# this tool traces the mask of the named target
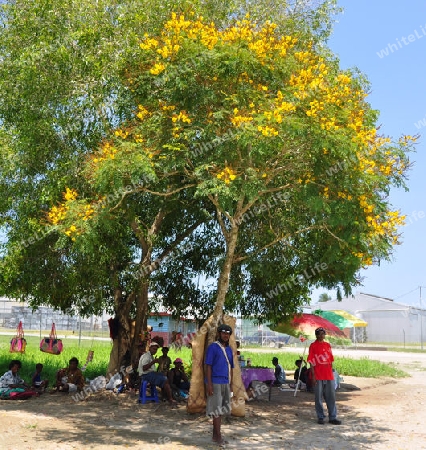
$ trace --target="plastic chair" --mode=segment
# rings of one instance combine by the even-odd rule
[[[159,403],[159,399],[157,390],[156,386],[151,384],[147,381],[142,381],[142,382],[139,395],[139,403],[145,404],[148,401],[153,401],[157,403]],[[146,392],[149,385],[150,385],[151,395],[147,395]]]

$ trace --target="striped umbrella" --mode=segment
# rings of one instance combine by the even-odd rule
[[[363,327],[367,326],[366,322],[342,310],[338,310],[324,311],[319,309],[314,311],[314,314],[322,317],[326,319],[336,325],[339,329],[343,330],[344,328]]]

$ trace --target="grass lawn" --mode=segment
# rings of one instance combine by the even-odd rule
[[[48,379],[53,383],[57,370],[67,366],[70,358],[74,356],[78,358],[81,366],[85,363],[89,349],[94,351],[93,361],[89,363],[85,372],[85,377],[91,379],[99,375],[106,375],[112,345],[110,341],[82,340],[79,347],[78,339],[63,338],[64,349],[61,355],[53,355],[41,352],[39,348],[40,338],[35,336],[27,336],[27,345],[25,354],[9,353],[9,344],[13,334],[13,330],[10,336],[0,334],[0,376],[4,374],[8,369],[9,362],[13,359],[18,359],[22,362],[21,377],[29,381],[35,370],[35,363],[44,363],[43,377]],[[341,375],[364,377],[378,377],[382,376],[397,377],[409,376],[408,374],[387,364],[365,358],[356,360],[342,357],[336,357],[334,366]],[[254,348],[253,351],[242,350],[246,360],[250,357],[253,367],[266,367],[273,368],[271,360],[274,355],[267,353],[257,353]],[[191,374],[192,354],[190,349],[184,348],[179,351],[171,349],[169,355],[173,362],[177,356],[184,361],[184,366],[187,373]],[[288,371],[295,370],[295,361],[298,357],[293,353],[285,353],[285,349],[280,349],[277,356],[281,365]]]

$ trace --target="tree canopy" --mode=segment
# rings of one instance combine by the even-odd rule
[[[190,191],[201,209],[216,211],[211,219],[221,231],[224,253],[218,270],[217,303],[222,310],[231,280],[234,299],[229,306],[258,312],[272,320],[294,309],[314,285],[330,287],[342,284],[345,290],[357,283],[356,274],[359,268],[389,256],[398,236],[397,227],[404,221],[399,212],[390,210],[388,195],[391,185],[403,186],[408,163],[407,152],[415,139],[407,135],[395,143],[379,134],[376,128],[377,114],[365,100],[368,87],[366,80],[355,72],[341,71],[335,58],[325,53],[303,35],[281,35],[273,23],[258,24],[248,17],[222,29],[200,17],[173,13],[160,34],[142,36],[137,56],[126,68],[124,74],[135,101],[134,118],[121,124],[88,160],[85,173],[98,197],[116,191],[123,191],[123,199],[139,194],[166,199],[176,192]],[[76,205],[76,192],[62,206],[62,210],[51,209],[51,220],[58,226],[59,221],[73,240],[90,224],[80,208],[95,214],[106,207],[102,198],[78,203],[77,216],[69,213]],[[125,192],[123,188],[137,178],[150,181]],[[116,214],[126,214],[126,208],[113,207]]]
[[[2,287],[14,295],[31,296],[35,303],[48,302],[62,308],[78,304],[83,311],[103,307],[110,301],[137,303],[138,289],[147,289],[151,280],[155,280],[167,306],[182,310],[215,302],[217,314],[224,308],[258,314],[266,320],[277,320],[293,312],[308,298],[311,286],[351,288],[356,282],[359,268],[389,257],[403,219],[389,204],[388,194],[391,186],[404,186],[413,138],[407,135],[395,142],[377,132],[377,114],[365,99],[370,85],[358,71],[340,71],[338,61],[323,44],[330,25],[330,2],[320,2],[317,9],[288,11],[300,2],[289,2],[284,10],[271,0],[271,11],[253,3],[224,2],[215,14],[216,2],[201,2],[193,7],[183,1],[170,17],[171,3],[149,2],[149,8],[140,13],[140,2],[84,2],[68,17],[68,2],[39,2],[20,11],[18,6],[3,12],[1,83],[5,93],[0,104],[6,162],[2,164],[2,220],[8,234],[7,253],[3,260]],[[218,277],[217,287],[209,294],[200,294],[194,281],[199,274]],[[181,278],[186,296],[174,296]],[[264,19],[272,10],[275,23]],[[36,236],[26,247],[28,236]],[[83,301],[92,296],[100,301]]]

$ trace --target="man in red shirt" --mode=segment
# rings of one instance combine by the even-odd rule
[[[330,344],[324,341],[326,333],[323,327],[315,329],[316,340],[310,345],[309,352],[308,361],[313,369],[313,381],[315,388],[315,407],[319,425],[324,423],[324,418],[323,397],[325,399],[328,411],[329,423],[336,425],[340,425],[341,421],[337,419],[337,413],[335,397],[335,386],[334,375],[332,369],[332,364],[334,360]]]

